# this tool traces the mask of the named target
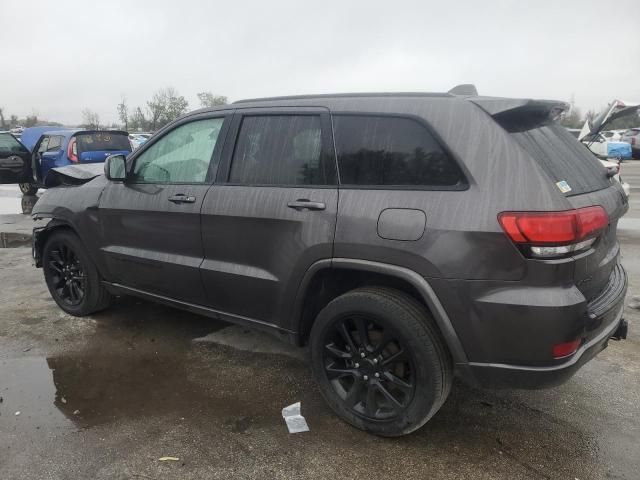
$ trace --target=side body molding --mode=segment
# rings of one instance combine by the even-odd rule
[[[313,264],[306,273],[301,283],[295,300],[294,321],[299,322],[301,318],[306,289],[314,275],[319,271],[327,268],[336,269],[348,269],[365,271],[392,276],[407,281],[419,292],[432,314],[443,335],[455,363],[461,366],[469,363],[461,343],[445,310],[434,291],[425,278],[410,269],[394,265],[359,259],[341,258],[334,258],[319,261]],[[293,325],[291,330],[299,331],[299,325]]]

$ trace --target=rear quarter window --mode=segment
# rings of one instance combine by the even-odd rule
[[[554,122],[550,122],[527,130],[509,132],[512,137],[540,166],[555,183],[565,181],[569,184],[571,190],[565,193],[566,196],[578,195],[608,188],[611,184],[602,165],[595,155],[582,143],[577,140],[562,126]]]
[[[333,115],[334,134],[340,174],[340,183],[344,185],[416,187],[449,189],[456,188],[465,188],[466,184],[461,169],[424,125],[413,119],[400,117],[369,115]]]

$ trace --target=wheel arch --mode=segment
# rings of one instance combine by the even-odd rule
[[[294,310],[290,330],[295,332],[294,341],[298,346],[305,343],[316,315],[332,299],[345,292],[364,285],[380,285],[401,289],[415,298],[426,306],[432,315],[443,337],[456,364],[466,364],[468,361],[461,343],[445,310],[433,289],[424,277],[405,267],[359,259],[335,258],[317,261],[307,270],[300,284],[294,303]]]
[[[61,218],[53,217],[45,226],[34,228],[33,233],[34,238],[32,244],[35,267],[42,268],[42,255],[45,244],[52,234],[64,230],[70,231],[76,235],[92,260],[95,261],[90,251],[75,227],[69,222]]]

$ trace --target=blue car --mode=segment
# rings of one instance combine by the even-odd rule
[[[31,153],[31,163],[24,166],[24,173],[19,184],[21,192],[26,195],[34,195],[39,188],[46,187],[47,176],[51,169],[71,165],[91,163],[102,163],[108,155],[119,154],[126,155],[132,151],[128,133],[124,131],[71,130],[59,127],[32,127],[24,130],[20,141]]]

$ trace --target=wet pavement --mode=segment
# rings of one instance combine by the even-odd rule
[[[401,439],[381,439],[356,430],[337,419],[324,404],[312,380],[305,352],[254,331],[132,298],[120,298],[113,308],[89,318],[75,318],[62,313],[50,298],[40,271],[31,267],[30,248],[24,245],[24,232],[34,225],[21,211],[22,203],[15,187],[0,188],[0,231],[11,235],[0,236],[0,320],[0,479],[73,479],[334,478],[587,479],[639,479],[640,462],[640,310],[626,309],[631,331],[628,341],[613,343],[564,386],[544,391],[476,390],[457,382],[441,411],[422,430]],[[619,225],[624,258],[630,279],[629,297],[640,294],[640,188],[632,190],[631,210]],[[279,412],[283,407],[300,400],[311,432],[289,435]],[[640,187],[640,162],[623,165],[623,178]],[[162,456],[178,457],[178,461],[159,462]]]

